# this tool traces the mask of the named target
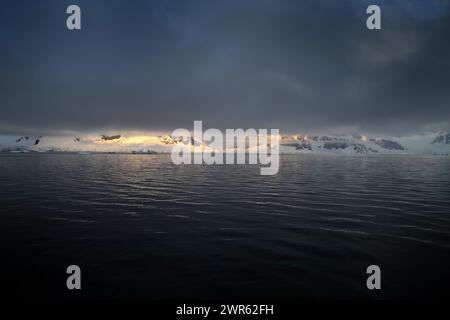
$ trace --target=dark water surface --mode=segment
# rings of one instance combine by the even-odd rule
[[[0,155],[0,258],[3,290],[13,295],[41,298],[53,297],[122,298],[393,298],[442,297],[450,287],[450,159],[445,157],[419,157],[399,156],[369,157],[282,155],[279,175],[259,176],[259,166],[174,166],[167,155],[116,155],[22,154],[16,155]],[[66,266],[78,264],[82,271],[82,291],[76,292],[66,290]],[[366,266],[378,264],[382,271],[382,290],[375,292],[366,290]]]

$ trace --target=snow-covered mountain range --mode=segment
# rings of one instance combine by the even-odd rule
[[[347,154],[417,154],[446,155],[450,155],[450,133],[447,131],[440,132],[421,135],[414,135],[400,138],[392,137],[384,137],[376,136],[372,137],[363,135],[314,135],[316,136],[299,135],[281,136],[280,149],[282,153],[320,153]]]
[[[359,134],[351,135],[316,135],[312,136],[299,134],[295,135],[281,135],[280,140],[280,153],[347,154],[363,155],[374,154],[406,154],[429,155],[441,155],[448,156],[450,152],[450,131],[441,131],[433,133],[401,137],[379,136],[368,136]],[[170,152],[173,144],[179,143],[168,136],[155,136],[151,135],[141,136],[116,135],[108,139],[104,136],[78,137],[43,137],[39,136],[33,137],[0,136],[0,152],[7,153],[48,152],[101,152],[108,153],[115,152],[119,153],[152,154],[157,152],[161,153]]]

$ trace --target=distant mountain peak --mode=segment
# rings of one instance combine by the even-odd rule
[[[375,141],[376,144],[385,149],[392,150],[405,150],[405,149],[402,145],[397,142],[389,140],[383,139]]]
[[[370,137],[360,134],[344,135],[346,134],[336,134],[334,135],[313,135],[308,137],[307,135],[300,135],[282,136],[281,141],[281,145],[284,151],[295,150],[299,152],[304,152],[308,153],[312,152],[325,153],[359,154],[394,153],[406,153],[407,149],[396,139],[391,139]]]
[[[444,144],[449,145],[450,143],[450,133],[448,130],[444,130],[440,132],[439,133],[436,137],[435,137],[431,143],[432,144]]]

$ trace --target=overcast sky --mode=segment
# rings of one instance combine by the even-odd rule
[[[336,1],[310,0],[239,0],[132,1],[120,0],[29,1],[11,0],[3,2],[0,12],[0,133],[16,134],[67,131],[90,132],[104,130],[124,130],[171,131],[177,128],[191,128],[194,120],[203,120],[205,127],[230,128],[280,128],[283,132],[329,131],[352,127],[356,131],[401,135],[433,128],[439,129],[450,125],[450,4],[443,0]],[[66,27],[66,6],[78,3],[82,12],[82,31],[69,31]],[[369,31],[366,27],[366,9],[369,4],[378,4],[382,11],[382,31]]]

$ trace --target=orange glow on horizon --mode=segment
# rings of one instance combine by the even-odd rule
[[[161,144],[160,139],[156,136],[137,135],[135,136],[122,136],[121,138],[114,140],[106,141],[99,139],[94,140],[93,142],[97,144],[123,145],[132,145],[153,144],[151,145]]]

